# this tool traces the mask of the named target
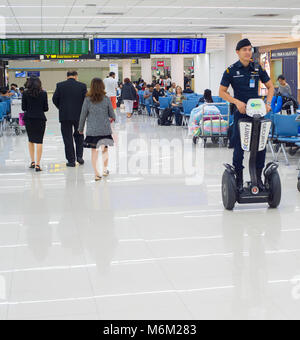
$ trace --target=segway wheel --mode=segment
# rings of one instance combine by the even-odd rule
[[[237,190],[235,176],[228,171],[226,170],[223,175],[222,182],[222,194],[223,204],[225,209],[231,211],[234,209],[237,199]]]
[[[280,205],[281,199],[281,182],[280,177],[278,171],[274,171],[276,172],[272,173],[269,179],[270,193],[270,197],[268,202],[270,207],[271,208],[275,209],[276,208]]]
[[[193,138],[193,142],[196,146],[197,145],[199,141],[199,137],[198,136],[194,136]]]
[[[297,187],[299,192],[300,192],[300,179],[298,179]]]

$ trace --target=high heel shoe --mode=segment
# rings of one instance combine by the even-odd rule
[[[97,182],[102,180],[102,177],[100,176],[96,176],[95,179],[96,183]]]
[[[109,170],[104,170],[103,175],[105,177],[109,176],[110,173]]]
[[[35,167],[35,171],[38,172],[42,172],[42,170],[39,165],[36,165]]]
[[[29,168],[30,169],[35,169],[35,162],[32,162]]]

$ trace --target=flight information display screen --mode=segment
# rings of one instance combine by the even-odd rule
[[[60,41],[58,40],[30,40],[30,53],[33,54],[37,54],[41,55],[48,54],[59,54],[60,52]]]
[[[206,53],[206,39],[202,38],[200,39],[182,39],[180,40],[179,53],[184,54],[201,54]]]
[[[83,40],[77,39],[72,39],[68,40],[61,40],[60,43],[60,54],[89,54],[89,40],[87,39],[81,39]]]
[[[29,40],[28,40],[6,39],[8,40],[0,40],[0,54],[3,55],[26,55],[30,54],[29,44]]]
[[[123,53],[126,54],[150,54],[151,52],[151,39],[144,38],[146,39],[124,39],[123,42]]]
[[[151,53],[154,54],[178,54],[179,42],[179,40],[177,39],[152,39],[152,44]]]
[[[94,39],[94,54],[122,54],[123,50],[123,40],[121,39]]]

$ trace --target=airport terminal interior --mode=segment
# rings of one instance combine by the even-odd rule
[[[299,319],[300,313],[300,57],[299,0],[236,1],[202,0],[114,0],[104,1],[64,0],[0,0],[0,320],[255,320],[274,320]],[[47,91],[46,103],[39,111],[47,120],[42,142],[35,139],[45,121],[31,115],[37,102],[34,86],[41,83],[40,95]],[[244,186],[239,186],[239,169],[232,167],[233,155],[244,151]],[[67,136],[62,119],[65,110],[74,114],[72,132]],[[266,170],[259,185],[258,162],[266,149]],[[97,129],[108,133],[89,134],[109,149],[94,149],[88,133]],[[92,101],[93,95],[104,83],[106,96],[100,103]],[[244,97],[250,100],[242,118],[249,117],[241,122],[238,108]],[[34,145],[38,151],[42,144],[41,162],[30,154]],[[72,146],[76,160],[67,155],[67,140]],[[83,130],[82,117],[88,106],[87,123]],[[98,153],[97,174],[91,160]],[[85,89],[80,106],[78,90]],[[108,154],[108,166],[101,161]],[[113,147],[106,139],[112,135]],[[83,157],[78,151],[84,145]]]

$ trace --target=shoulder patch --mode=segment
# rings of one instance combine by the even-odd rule
[[[228,67],[226,71],[229,75],[230,71],[229,68]]]

